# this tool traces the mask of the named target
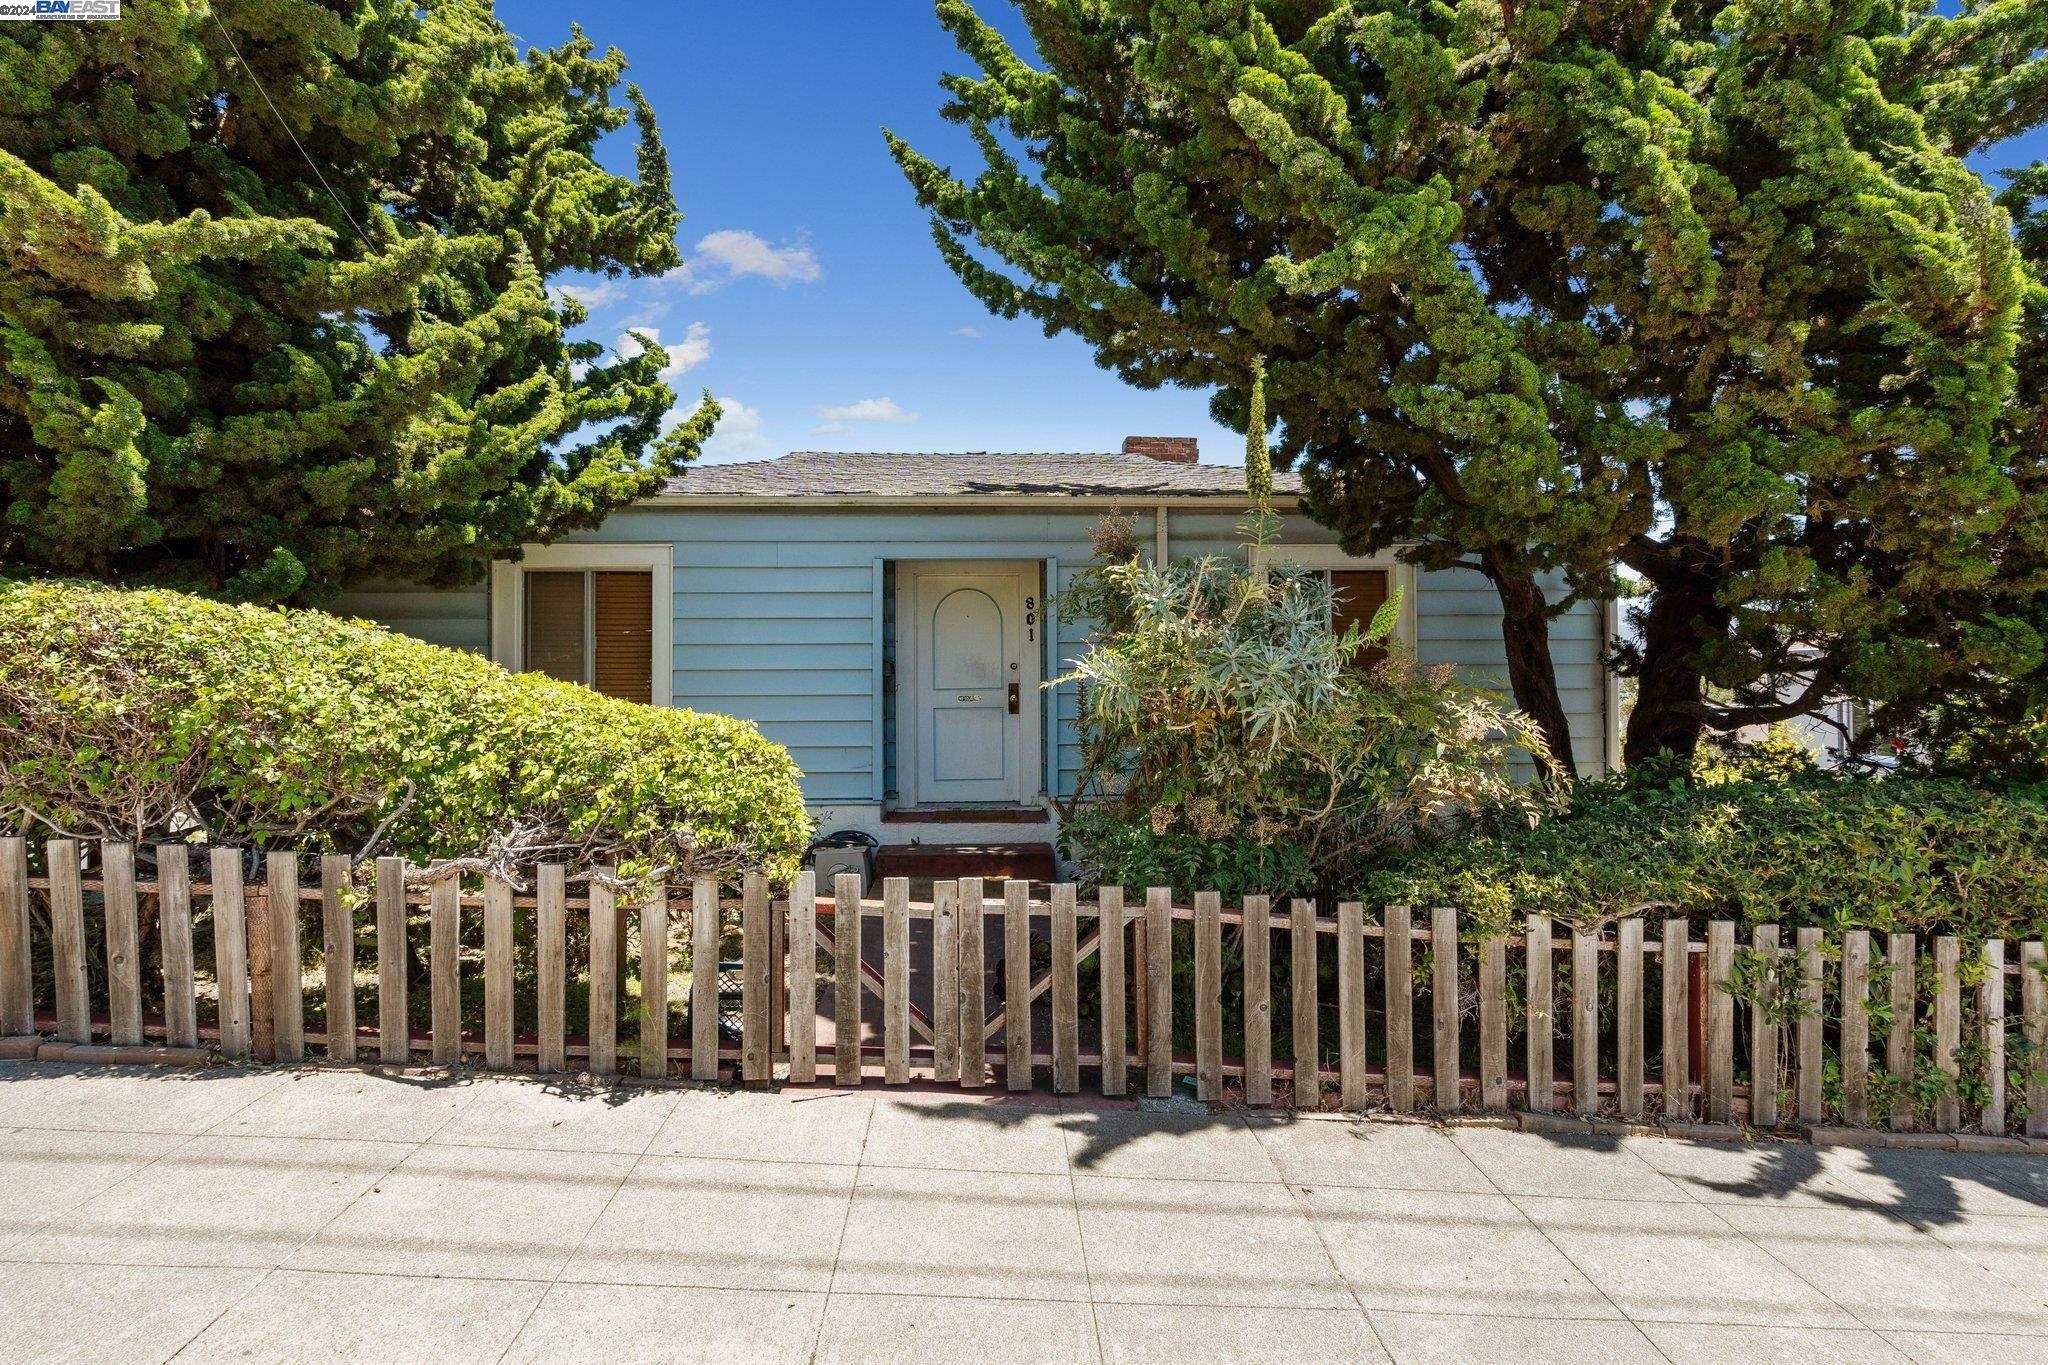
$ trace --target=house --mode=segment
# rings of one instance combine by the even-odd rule
[[[488,585],[466,590],[358,592],[340,607],[424,639],[484,651],[512,669],[539,669],[635,700],[726,713],[752,720],[795,755],[821,831],[858,830],[897,847],[1043,846],[1051,836],[1051,798],[1070,793],[1079,776],[1074,688],[1041,689],[1079,653],[1083,631],[1059,620],[1053,598],[1091,559],[1090,532],[1108,512],[1124,511],[1156,557],[1243,554],[1237,528],[1249,505],[1239,468],[1199,464],[1193,439],[1130,437],[1116,453],[791,454],[761,462],[700,467],[591,532],[496,565]],[[1389,556],[1352,558],[1295,509],[1298,482],[1281,475],[1274,500],[1283,522],[1277,556],[1332,575],[1348,613],[1367,618],[1394,590],[1403,593],[1398,637],[1427,664],[1454,663],[1476,681],[1502,684],[1505,670],[1494,590],[1471,571],[1419,572]],[[1552,637],[1581,772],[1604,772],[1617,754],[1614,692],[1597,656],[1606,633],[1603,608],[1588,602],[1552,624]]]

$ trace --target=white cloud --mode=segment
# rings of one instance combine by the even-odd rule
[[[822,406],[817,409],[817,414],[831,422],[863,422],[903,424],[917,421],[920,414],[903,410],[892,397],[865,398],[846,404]]]
[[[813,251],[800,243],[779,248],[752,231],[740,229],[723,229],[709,233],[697,243],[695,251],[700,263],[690,268],[693,292],[703,292],[745,277],[756,276],[781,286],[817,281],[822,270]]]
[[[573,297],[588,310],[593,312],[629,297],[636,281],[622,278],[602,278],[592,281],[548,286],[547,293],[550,299],[558,304],[566,297]]]
[[[694,322],[688,326],[682,339],[678,341],[662,341],[658,328],[648,327],[623,333],[615,343],[614,350],[619,359],[630,359],[644,350],[638,332],[643,332],[667,352],[668,360],[659,372],[662,381],[672,384],[688,371],[708,359],[711,353],[708,323]]]
[[[769,451],[769,443],[765,433],[762,412],[730,396],[716,398],[722,412],[712,435],[704,444],[701,458],[707,463],[722,463],[763,458]]]
[[[962,326],[955,329],[955,334],[961,337],[969,339],[980,339],[984,334],[981,329],[971,326]]]
[[[676,294],[709,292],[749,276],[764,279],[781,287],[819,280],[823,271],[814,251],[800,240],[780,247],[747,229],[720,229],[702,237],[683,263],[651,278],[625,276],[549,285],[549,297],[557,301],[572,295],[593,313],[616,306],[627,306],[621,322],[628,326],[646,326],[666,315]]]

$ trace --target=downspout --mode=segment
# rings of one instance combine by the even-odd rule
[[[1154,523],[1155,537],[1154,552],[1156,565],[1163,566],[1170,560],[1169,547],[1168,510],[1165,504],[1157,504],[1154,510]]]
[[[1612,775],[1621,770],[1622,737],[1620,709],[1620,678],[1605,656],[1612,647],[1619,629],[1619,607],[1617,599],[1603,599],[1600,604],[1600,636],[1598,660],[1601,670],[1602,740],[1603,775]]]

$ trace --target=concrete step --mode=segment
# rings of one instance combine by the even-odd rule
[[[896,876],[943,880],[979,876],[992,883],[1012,878],[1047,883],[1057,878],[1057,864],[1053,845],[1047,841],[1000,844],[921,844],[883,845],[875,855],[875,875],[879,878]]]

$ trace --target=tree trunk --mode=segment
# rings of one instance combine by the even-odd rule
[[[1511,691],[1517,707],[1533,721],[1551,750],[1545,780],[1576,780],[1577,773],[1569,722],[1561,702],[1551,650],[1545,597],[1533,576],[1489,556],[1486,571],[1495,585],[1502,609],[1502,633]]]
[[[1720,613],[1708,581],[1687,577],[1653,590],[1644,616],[1637,698],[1627,726],[1623,762],[1630,767],[1666,754],[1689,769],[1705,728],[1703,675],[1699,663],[1702,623],[1711,625]]]

